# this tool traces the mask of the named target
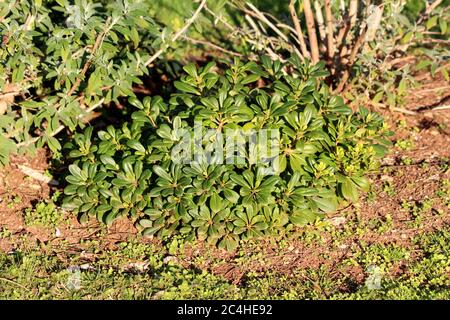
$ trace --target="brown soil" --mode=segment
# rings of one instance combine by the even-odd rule
[[[185,257],[180,261],[183,265],[212,271],[236,283],[240,282],[248,272],[274,271],[290,275],[295,270],[311,268],[316,269],[324,265],[337,274],[344,273],[357,284],[365,279],[364,270],[357,267],[335,268],[340,261],[351,256],[353,250],[363,242],[368,244],[389,243],[410,247],[412,236],[438,229],[450,223],[449,200],[436,195],[444,179],[450,179],[450,170],[442,170],[445,165],[450,165],[450,110],[431,110],[437,106],[447,102],[450,92],[448,83],[441,79],[425,81],[422,87],[412,92],[408,99],[407,108],[419,112],[413,115],[381,110],[395,134],[391,141],[411,139],[414,146],[409,150],[402,150],[397,147],[384,159],[380,173],[371,177],[374,183],[375,200],[365,198],[358,204],[327,217],[338,228],[342,228],[357,220],[369,226],[374,222],[374,227],[359,235],[355,232],[343,242],[336,244],[330,233],[316,234],[317,240],[308,243],[292,239],[287,241],[286,248],[281,251],[273,242],[261,240],[259,247],[262,251],[259,259],[242,259],[235,253],[229,253],[201,244],[186,249]],[[127,219],[118,220],[109,229],[93,221],[82,227],[70,213],[64,213],[64,222],[55,229],[25,226],[23,216],[24,209],[31,207],[38,201],[49,198],[51,190],[49,186],[25,175],[18,167],[21,163],[42,173],[48,168],[47,153],[40,149],[34,157],[15,156],[11,160],[11,164],[0,171],[0,228],[11,232],[14,238],[27,233],[33,241],[26,243],[0,237],[0,251],[8,252],[21,245],[32,246],[44,243],[46,250],[51,250],[63,258],[70,253],[84,254],[83,260],[95,260],[95,255],[91,256],[83,252],[82,240],[97,239],[102,249],[114,249],[116,243],[133,238],[146,242],[153,241],[138,236],[133,224]],[[425,201],[430,201],[431,207],[421,213],[420,227],[413,223],[416,216],[405,204],[410,202],[420,205]],[[393,228],[383,233],[377,231],[377,221],[386,221],[390,215]],[[244,246],[244,257],[254,254],[254,248]],[[317,233],[313,227],[306,227],[303,232]],[[406,120],[407,126],[399,126],[399,120]],[[389,184],[394,193],[388,193],[385,186]],[[395,272],[401,273],[402,267],[401,262]],[[219,265],[211,263],[218,260],[224,261]],[[402,159],[411,159],[407,166]],[[195,257],[204,257],[201,262]],[[412,131],[411,127],[418,128]]]

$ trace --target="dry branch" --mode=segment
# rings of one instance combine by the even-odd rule
[[[315,24],[313,12],[312,12],[310,0],[304,0],[304,8],[305,16],[310,44],[312,63],[314,64],[318,62],[319,60],[319,50],[316,32],[315,28]]]
[[[295,0],[291,0],[289,6],[289,8],[292,20],[295,28],[296,34],[300,48],[301,52],[303,56],[302,58],[305,57],[310,58],[310,54],[307,48],[305,43],[303,34],[295,8]]]
[[[273,24],[269,21],[265,15],[252,4],[249,2],[247,2],[247,4],[253,11],[257,18],[258,18],[265,23],[278,35],[285,41],[288,42],[288,40],[287,36],[283,33]]]

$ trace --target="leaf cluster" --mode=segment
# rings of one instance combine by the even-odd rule
[[[293,57],[286,64],[262,56],[260,65],[253,62],[244,63],[237,59],[221,74],[217,73],[213,62],[197,69],[193,63],[185,66],[186,75],[174,84],[178,90],[166,101],[157,96],[140,99],[131,97],[128,102],[137,108],[130,121],[117,128],[110,126],[93,136],[92,126],[79,134],[65,148],[73,163],[69,166],[70,174],[66,178],[64,207],[78,213],[82,222],[93,216],[109,225],[119,216],[130,216],[145,235],[156,235],[163,238],[182,233],[188,239],[205,239],[223,248],[232,249],[242,240],[265,235],[283,235],[294,227],[313,222],[328,212],[336,211],[343,201],[356,201],[360,191],[368,191],[369,182],[365,175],[378,167],[378,159],[386,150],[388,132],[381,117],[362,108],[356,113],[345,105],[341,97],[330,94],[328,86],[320,79],[327,74],[323,64],[308,65]],[[218,164],[203,161],[178,162],[173,159],[172,152],[182,138],[181,131],[194,135],[196,121],[202,120],[202,138],[200,143],[203,150],[213,150],[220,134],[229,129],[242,131],[268,129],[280,131],[279,138],[270,141],[278,146],[277,162],[252,162],[249,152],[243,151],[243,162]],[[270,165],[278,174],[268,175],[266,171]]]

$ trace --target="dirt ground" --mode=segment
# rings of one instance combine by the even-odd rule
[[[319,234],[321,241],[307,242],[291,239],[284,250],[277,250],[277,245],[268,241],[264,242],[262,254],[265,258],[241,263],[235,259],[236,253],[229,253],[200,244],[186,249],[186,254],[180,262],[184,265],[209,270],[224,277],[237,284],[248,271],[259,272],[270,270],[288,274],[298,268],[317,268],[322,265],[333,266],[339,261],[351,255],[351,248],[360,244],[393,243],[410,247],[412,237],[418,234],[438,229],[450,223],[449,198],[436,196],[443,181],[450,179],[450,109],[438,109],[448,103],[450,95],[450,86],[443,78],[425,80],[420,88],[411,92],[407,98],[406,109],[414,112],[395,112],[384,109],[377,110],[385,116],[395,134],[392,139],[395,146],[390,154],[384,158],[380,172],[371,176],[374,185],[373,190],[358,203],[330,215],[327,219],[338,228],[344,228],[356,220],[370,224],[389,220],[392,226],[388,232],[382,233],[370,229],[361,236],[356,231],[342,243],[334,244],[332,232]],[[11,160],[11,164],[0,171],[0,230],[8,230],[13,235],[7,238],[0,235],[0,251],[11,252],[18,246],[34,246],[39,245],[63,258],[70,254],[83,254],[86,261],[95,259],[95,255],[86,254],[80,243],[84,240],[96,238],[104,249],[113,249],[118,242],[133,238],[144,242],[157,241],[141,238],[131,222],[125,219],[117,221],[108,229],[94,221],[81,226],[74,216],[64,212],[63,222],[55,228],[27,226],[24,220],[24,210],[47,198],[58,188],[24,174],[23,165],[43,174],[47,168],[49,156],[45,150],[39,150],[34,157],[15,156]],[[410,204],[421,206],[429,204],[430,209],[422,212],[420,226],[412,223],[417,213],[408,208]],[[357,283],[363,280],[363,271],[349,266],[349,270],[335,270],[351,274]],[[224,263],[211,267],[210,262],[214,259],[222,259]],[[28,234],[29,243],[20,243],[20,235]],[[197,263],[199,255],[205,257],[202,263]],[[243,247],[250,253],[252,249]],[[401,147],[403,141],[407,147]]]

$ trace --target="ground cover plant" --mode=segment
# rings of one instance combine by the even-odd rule
[[[112,299],[449,299],[450,150],[449,79],[448,1],[437,0],[341,1],[194,0],[190,1],[146,0],[13,0],[0,2],[0,297],[8,299]]]
[[[358,189],[368,191],[370,183],[364,175],[378,167],[377,158],[384,156],[387,130],[381,117],[363,108],[356,113],[344,104],[342,98],[330,94],[329,89],[320,79],[326,72],[320,63],[313,66],[303,65],[299,59],[292,59],[287,65],[263,56],[261,67],[252,62],[244,64],[237,59],[221,76],[211,70],[214,63],[198,69],[191,63],[183,68],[188,73],[174,84],[180,90],[171,96],[167,104],[159,97],[129,100],[140,110],[131,114],[132,121],[117,129],[111,126],[98,133],[98,140],[92,137],[92,127],[74,137],[75,145],[68,145],[69,156],[76,159],[69,167],[70,174],[65,179],[70,183],[65,189],[64,207],[80,214],[80,219],[85,222],[90,215],[110,225],[116,217],[131,215],[143,229],[143,234],[166,237],[179,232],[191,239],[206,239],[230,250],[237,246],[239,238],[248,239],[257,236],[283,233],[294,225],[300,226],[313,221],[323,213],[336,211],[342,200],[357,201]],[[189,138],[185,145],[190,150],[193,144],[199,144],[197,159],[191,157],[180,163],[173,152],[185,137]],[[253,132],[254,136],[265,129],[271,129],[278,135],[246,147],[245,136]],[[240,144],[220,145],[230,137],[245,140]],[[195,136],[195,121],[202,121],[199,138]],[[263,80],[267,85],[252,88],[252,83]],[[217,153],[221,147],[226,158],[220,162]],[[276,154],[263,154],[263,150],[275,147]],[[205,155],[208,151],[214,153],[209,161]],[[284,68],[291,68],[291,74],[284,74]],[[238,153],[241,159],[231,161]]]

